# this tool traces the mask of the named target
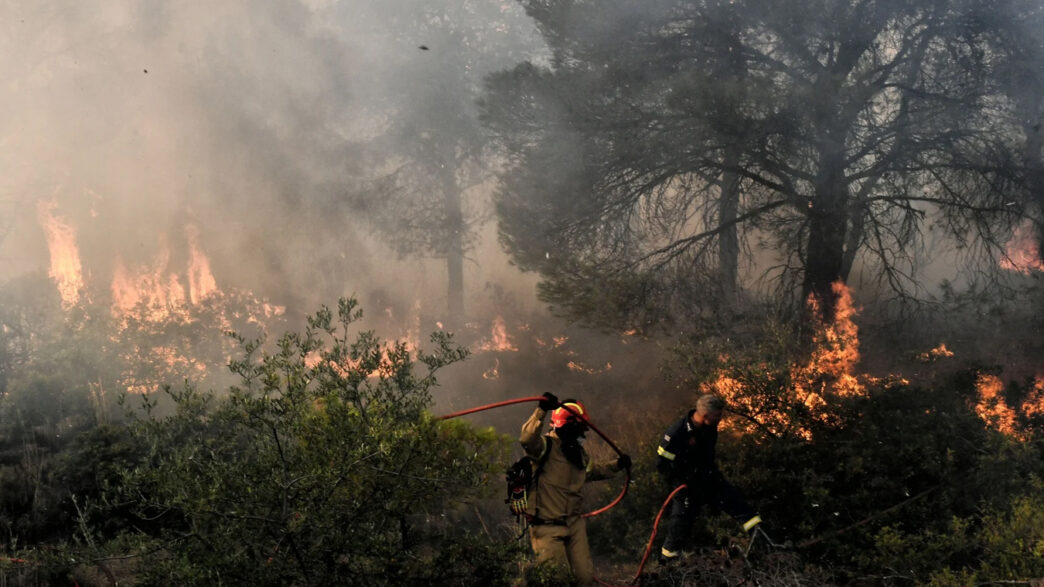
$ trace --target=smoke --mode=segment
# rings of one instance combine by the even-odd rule
[[[0,35],[0,94],[6,115],[0,121],[0,274],[5,280],[24,273],[45,271],[49,264],[47,241],[36,210],[43,199],[76,231],[86,281],[105,288],[117,265],[147,266],[163,248],[170,248],[172,265],[185,266],[191,252],[186,231],[198,230],[198,247],[208,256],[218,288],[239,287],[305,312],[340,295],[396,291],[407,305],[419,294],[429,309],[445,304],[445,269],[437,260],[399,259],[369,233],[345,194],[366,194],[366,146],[387,124],[387,117],[430,106],[401,93],[411,74],[439,62],[436,52],[417,49],[429,39],[414,38],[397,13],[418,8],[397,2],[293,0],[161,3],[131,0],[8,2],[4,30]],[[477,298],[488,297],[483,288],[492,279],[531,299],[532,284],[511,270],[487,228],[467,267],[466,284]],[[514,3],[500,3],[504,41],[517,44],[531,31]],[[453,25],[480,28],[494,25],[476,20]],[[471,72],[476,89],[484,71]]]
[[[513,0],[432,4],[418,0],[248,0],[159,2],[143,0],[16,0],[5,5],[5,25],[0,32],[0,150],[0,282],[49,270],[48,234],[40,221],[41,201],[76,237],[83,278],[91,287],[108,288],[119,267],[152,267],[161,251],[169,250],[169,265],[187,271],[198,253],[204,253],[216,288],[249,290],[299,316],[342,295],[358,294],[368,315],[413,328],[419,304],[425,316],[418,334],[429,331],[446,305],[446,268],[439,258],[401,258],[365,224],[366,199],[382,197],[368,189],[375,173],[368,150],[375,139],[406,140],[383,136],[392,121],[442,116],[445,85],[459,84],[478,93],[483,75],[527,59],[546,64],[532,22]],[[573,357],[544,351],[539,345],[477,364],[482,373],[498,368],[502,379],[470,382],[475,396],[541,392],[574,379],[573,395],[588,397],[612,388],[612,377],[644,380],[640,395],[667,394],[650,382],[655,365],[647,360],[626,369],[613,345],[571,333],[574,346],[585,351],[586,369],[615,365],[611,373],[555,372],[517,384],[540,363],[564,370]],[[473,318],[507,315],[512,333],[540,307],[534,296],[536,276],[521,273],[507,262],[492,222],[479,227],[477,246],[465,259],[466,304]],[[608,37],[641,14],[604,12],[598,22],[577,21],[576,27]],[[932,251],[923,253],[938,262],[918,279],[931,287],[952,277],[953,253]],[[465,193],[470,206],[481,208],[491,186],[484,184]],[[437,28],[416,25],[436,23],[457,35],[438,35]],[[554,334],[558,324],[543,324],[540,335]],[[478,62],[460,58],[471,51],[485,56]],[[440,19],[438,11],[453,9],[453,20]],[[620,355],[648,356],[628,350]]]

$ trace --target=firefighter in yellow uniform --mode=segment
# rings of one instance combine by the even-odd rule
[[[579,585],[594,585],[593,565],[590,555],[581,493],[585,482],[609,478],[619,471],[630,467],[630,456],[622,455],[614,461],[592,462],[582,445],[587,426],[587,411],[580,402],[573,400],[561,402],[551,393],[545,393],[542,401],[522,427],[520,442],[526,453],[537,462],[544,462],[536,476],[535,487],[526,509],[530,525],[530,541],[538,563],[549,562],[557,566],[568,566]],[[550,431],[545,435],[540,435],[547,411],[551,411]]]

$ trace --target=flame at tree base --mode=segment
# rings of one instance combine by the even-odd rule
[[[884,379],[855,373],[860,359],[858,333],[854,318],[857,312],[849,288],[839,281],[832,286],[837,298],[835,319],[829,323],[824,320],[822,311],[814,297],[810,296],[808,302],[813,321],[813,350],[806,361],[791,364],[784,369],[774,369],[762,363],[756,371],[733,365],[719,367],[715,380],[701,384],[700,392],[717,394],[727,401],[731,410],[748,416],[743,420],[733,419],[722,424],[745,433],[760,429],[776,436],[795,435],[806,440],[813,439],[813,428],[820,426],[837,426],[843,423],[839,404],[848,398],[866,397],[868,385],[890,385],[906,384],[905,380],[892,376]],[[729,363],[729,357],[722,356],[718,362]],[[784,390],[782,398],[778,390]]]

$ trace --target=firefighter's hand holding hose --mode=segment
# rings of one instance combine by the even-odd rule
[[[559,407],[561,403],[557,397],[552,392],[546,392],[542,395],[544,399],[539,400],[538,407],[545,412],[549,412]]]
[[[616,465],[617,470],[625,470],[630,471],[632,465],[632,461],[630,456],[626,454],[622,454],[618,457]]]

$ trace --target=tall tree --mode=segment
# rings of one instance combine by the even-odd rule
[[[988,2],[983,11],[985,21],[995,35],[993,45],[998,56],[997,77],[1000,92],[1010,100],[1016,124],[1022,136],[1022,147],[1018,153],[1024,170],[1027,214],[1034,229],[1038,255],[1044,254],[1044,42],[1044,4],[1031,0],[1012,0],[999,4]]]
[[[369,10],[389,12],[375,20],[386,23],[387,29],[376,33],[390,37],[392,49],[376,75],[383,90],[382,102],[373,106],[372,117],[383,122],[369,148],[375,180],[362,191],[357,208],[370,216],[379,235],[402,255],[429,256],[446,260],[448,320],[460,322],[464,315],[464,256],[476,245],[476,228],[490,217],[489,201],[475,196],[475,189],[484,186],[487,194],[493,178],[487,140],[479,122],[475,101],[481,90],[482,75],[529,55],[538,41],[518,8],[506,2],[467,0],[450,4],[410,1],[408,7],[397,6],[392,10],[374,3]],[[373,198],[375,187],[380,197]]]
[[[554,53],[550,65],[523,64],[490,77],[483,115],[509,154],[511,163],[497,199],[502,239],[519,265],[543,274],[542,295],[576,319],[624,328],[641,327],[655,318],[687,316],[720,309],[722,283],[729,280],[732,251],[746,251],[750,269],[742,282],[749,291],[760,275],[782,292],[815,297],[830,317],[836,301],[832,283],[848,280],[857,268],[903,297],[922,294],[917,253],[930,225],[967,253],[967,261],[991,259],[1017,216],[1006,202],[1012,191],[1012,127],[1008,113],[995,107],[985,42],[969,1],[816,0],[795,5],[762,0],[632,1],[521,0]]]

